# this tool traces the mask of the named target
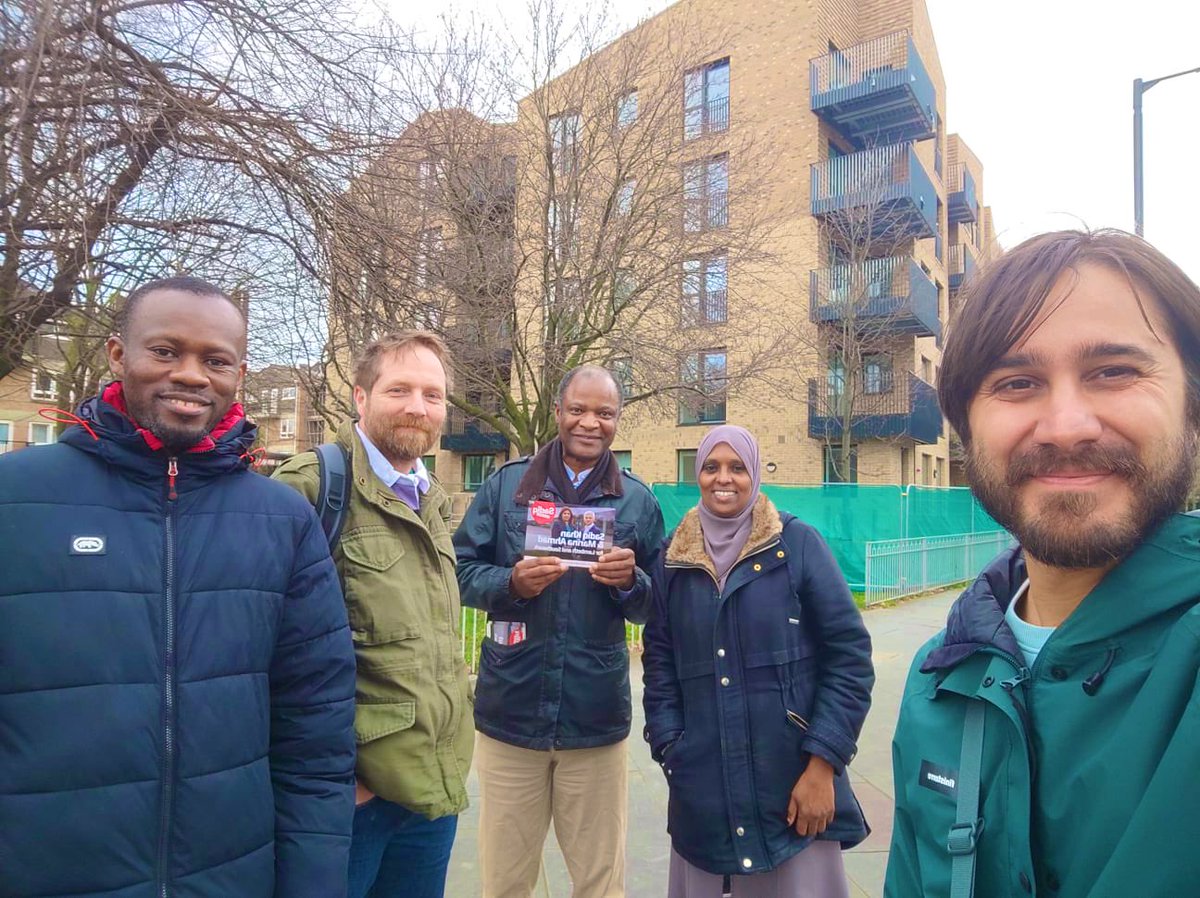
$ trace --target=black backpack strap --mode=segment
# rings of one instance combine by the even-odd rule
[[[316,446],[314,450],[318,461],[320,486],[315,507],[318,514],[331,551],[338,545],[348,506],[349,458],[344,449],[336,443],[327,443]]]

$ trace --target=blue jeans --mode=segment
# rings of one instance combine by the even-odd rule
[[[348,898],[442,898],[451,851],[457,828],[458,816],[452,815],[431,821],[394,803],[376,797],[355,808],[350,854]]]

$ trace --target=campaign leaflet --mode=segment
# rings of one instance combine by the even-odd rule
[[[548,501],[534,501],[529,504],[525,540],[525,556],[551,556],[559,558],[568,566],[586,567],[597,561],[605,553],[612,549],[615,524],[615,508],[564,505]]]

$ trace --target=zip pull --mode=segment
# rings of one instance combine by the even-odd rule
[[[171,457],[168,462],[168,467],[167,471],[168,477],[168,499],[173,501],[178,498],[176,490],[176,478],[178,474],[177,458]]]
[[[1017,672],[1015,676],[1009,679],[1003,680],[1000,684],[1002,688],[1011,693],[1016,687],[1025,683],[1032,677],[1029,668],[1022,666]]]

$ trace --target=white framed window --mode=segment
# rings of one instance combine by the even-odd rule
[[[14,439],[14,431],[12,422],[6,421],[0,421],[0,454],[10,451],[15,448]]]
[[[269,413],[274,414],[278,412],[278,406],[280,394],[279,388],[272,388],[269,392]]]
[[[38,401],[55,401],[57,397],[57,383],[52,374],[44,371],[36,371],[33,376],[31,388],[31,400]]]
[[[577,170],[579,149],[581,120],[578,112],[568,111],[552,117],[549,122],[551,142],[551,162],[556,174],[561,176],[573,174]]]
[[[295,400],[297,397],[297,389],[294,387],[286,387],[282,389],[281,399],[286,400]]]
[[[29,443],[35,445],[46,445],[53,444],[56,440],[55,425],[51,423],[30,423],[29,428]]]
[[[295,419],[290,417],[280,418],[280,439],[291,439],[295,437]]]

